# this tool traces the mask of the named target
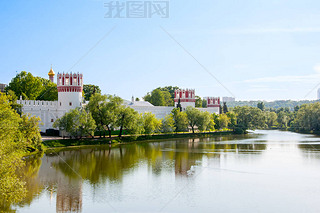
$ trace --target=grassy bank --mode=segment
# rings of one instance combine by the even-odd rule
[[[113,136],[112,138],[105,137],[107,138],[96,138],[98,137],[93,138],[71,139],[66,139],[52,140],[44,141],[43,144],[46,148],[50,148],[65,147],[74,146],[97,145],[103,145],[108,144],[111,142],[113,144],[125,143],[145,141],[149,141],[169,139],[189,138],[193,138],[208,137],[218,135],[231,135],[235,133],[232,131],[220,131],[218,132],[194,133],[189,133],[167,134],[145,135],[138,136],[132,137],[134,136],[123,136],[120,140],[117,136]]]

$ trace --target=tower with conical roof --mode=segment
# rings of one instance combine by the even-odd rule
[[[54,78],[55,74],[52,68],[52,64],[51,67],[51,68],[48,74],[49,78],[50,81],[54,83]]]

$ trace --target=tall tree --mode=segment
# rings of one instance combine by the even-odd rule
[[[22,71],[13,78],[6,89],[8,95],[10,90],[11,91],[18,97],[22,96],[26,101],[26,99],[33,100],[37,100],[54,101],[58,99],[58,96],[57,85],[49,80],[44,78],[38,77],[33,76],[30,72]]]
[[[263,111],[265,111],[265,106],[264,102],[258,102],[257,107],[258,108]]]
[[[179,87],[166,86],[168,87],[161,87],[157,88],[152,91],[147,93],[143,98],[146,102],[147,101],[156,106],[174,106],[174,91],[177,89],[179,89]]]
[[[89,136],[93,137],[94,135],[94,130],[96,129],[96,125],[94,120],[92,117],[91,113],[86,111],[85,109],[77,109],[79,108],[68,111],[65,115],[58,119],[57,119],[53,125],[54,128],[58,128],[63,131],[65,131],[75,138],[81,138],[85,136]]]
[[[209,112],[205,111],[206,112],[200,112],[200,115],[199,115],[197,124],[199,131],[205,131],[210,130],[208,131],[215,129],[213,128],[214,124],[210,122],[214,121],[212,119],[212,118],[211,114]]]
[[[119,113],[121,105],[122,105],[123,101],[120,97],[108,95],[102,95],[99,93],[95,93],[97,94],[92,95],[88,104],[87,107],[91,113],[96,123],[97,127],[100,132],[100,138],[101,136],[102,131],[104,134],[105,130],[107,130],[110,138],[111,138],[112,129],[117,126],[116,125],[117,119],[117,114]]]
[[[188,130],[188,118],[186,113],[181,111],[177,108],[174,108],[172,111],[172,113],[174,121],[174,125],[176,133],[179,132],[183,132]]]
[[[199,110],[193,107],[189,106],[188,106],[185,111],[187,115],[189,125],[191,128],[193,133],[194,133],[195,127],[196,126],[199,124],[200,112]]]
[[[6,91],[11,90],[13,90],[17,97],[24,96],[31,100],[34,100],[39,96],[43,89],[43,87],[42,83],[39,78],[35,77],[30,73],[25,71],[22,71],[19,73],[14,77],[6,88]]]
[[[196,96],[195,99],[196,99],[195,102],[195,107],[201,108],[202,106],[202,98],[200,96]]]
[[[91,96],[96,93],[97,93],[101,94],[101,90],[99,86],[90,84],[85,84],[83,85],[84,97],[85,101],[89,101]]]
[[[4,94],[0,92],[0,210],[7,210],[10,208],[10,204],[16,203],[22,200],[26,194],[25,183],[17,176],[16,170],[23,167],[24,163],[22,157],[24,153],[35,148],[41,149],[41,139],[39,127],[39,120],[34,117],[29,117],[26,115],[20,116],[12,107],[9,98]]]
[[[153,114],[149,112],[147,113],[146,113],[142,116],[143,120],[143,124],[144,134],[149,135],[160,131],[161,125],[161,120],[157,119],[154,114]]]
[[[227,113],[228,112],[228,108],[226,102],[223,102],[223,113]]]
[[[263,113],[259,108],[253,107],[244,106],[242,107],[236,107],[232,110],[236,113],[237,117],[237,119],[238,127],[243,129],[245,131],[249,129],[263,128],[265,125],[265,118]]]
[[[175,131],[175,122],[173,116],[173,114],[171,113],[167,115],[166,114],[165,118],[162,119],[162,129],[161,131],[165,133],[170,133]]]
[[[42,84],[42,90],[41,92],[36,99],[37,100],[54,101],[58,100],[58,94],[57,85],[49,80],[44,78],[36,77]]]
[[[118,117],[116,123],[117,121],[117,126],[118,126],[120,130],[119,133],[119,138],[121,138],[123,133],[124,128],[128,133],[133,134],[140,134],[143,130],[143,126],[140,125],[141,115],[133,109],[129,107],[126,107],[122,105],[119,110],[117,115]]]

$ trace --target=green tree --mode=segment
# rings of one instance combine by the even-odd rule
[[[171,94],[170,95],[172,102],[174,101],[174,96],[175,90],[181,89],[179,87],[175,86],[166,86],[164,87],[159,87],[156,89],[160,89],[162,91],[167,91]]]
[[[18,98],[15,94],[14,92],[15,91],[9,90],[7,92],[7,97],[9,101],[11,106],[17,113],[21,115],[22,113],[22,105],[18,104],[17,103]]]
[[[10,91],[10,90],[14,92],[17,97],[21,96],[25,99],[33,100],[37,100],[54,101],[58,99],[57,85],[49,80],[44,78],[38,77],[33,76],[30,72],[22,71],[14,77],[6,88],[6,92]]]
[[[38,124],[38,118],[33,117],[29,117],[26,115],[21,116],[12,107],[9,98],[4,94],[0,92],[0,211],[9,211],[11,203],[12,205],[22,200],[26,194],[25,183],[16,175],[16,170],[21,168],[25,164],[21,157],[32,147],[40,149],[41,138]]]
[[[183,132],[188,130],[188,118],[186,113],[185,112],[181,112],[178,108],[174,108],[172,111],[172,113],[174,121],[174,125],[176,133],[179,132]]]
[[[219,130],[220,128],[219,114],[217,114],[213,113],[212,116],[212,118],[214,122],[214,129]]]
[[[143,98],[146,102],[147,101],[156,106],[174,106],[174,93],[175,89],[180,89],[177,87],[168,86],[166,87],[161,87],[157,88],[150,92],[146,94]]]
[[[244,132],[245,131],[249,129],[264,128],[265,124],[265,118],[263,113],[259,108],[253,107],[244,106],[242,107],[235,107],[233,110],[237,116],[237,127],[242,128]]]
[[[41,82],[39,78],[35,77],[30,73],[25,71],[22,71],[14,77],[6,88],[6,91],[11,90],[15,92],[16,96],[24,96],[28,98],[30,100],[34,100],[39,96],[43,89],[42,83]]]
[[[229,117],[225,114],[220,114],[219,117],[219,125],[221,129],[224,129],[228,127],[230,123],[230,121]]]
[[[42,85],[40,94],[36,97],[36,100],[55,101],[58,100],[58,94],[57,85],[49,80],[44,78],[39,77],[35,77],[41,82]]]
[[[211,114],[209,112],[205,111],[206,112],[200,112],[200,114],[198,118],[198,123],[197,123],[199,131],[205,131],[209,130],[210,131],[214,129],[214,124],[210,122],[213,122]]]
[[[198,96],[196,96],[195,99],[195,107],[201,108],[202,106],[202,98]]]
[[[228,111],[228,108],[226,102],[223,102],[223,106],[222,110],[223,108],[223,113],[225,113],[225,115]]]
[[[295,130],[300,131],[314,132],[315,130],[316,132],[320,131],[320,103],[316,103],[310,104],[306,104],[302,105],[296,114],[296,116],[294,120],[291,125]]]
[[[122,105],[123,101],[120,97],[108,95],[101,95],[100,93],[96,93],[90,97],[90,100],[87,106],[88,110],[91,112],[92,116],[96,123],[98,129],[100,133],[100,138],[102,135],[102,131],[104,134],[104,138],[105,136],[105,130],[107,130],[110,138],[111,138],[112,128],[113,130],[115,126],[116,128],[117,117],[118,119],[117,114],[119,113],[121,105]]]
[[[98,93],[101,94],[101,90],[99,86],[90,84],[85,84],[83,85],[84,97],[85,101],[89,101],[91,96],[94,94]]]
[[[234,132],[235,130],[235,128],[237,124],[237,117],[235,113],[233,112],[227,112],[226,114],[228,117],[230,122],[229,123],[228,127],[231,129],[233,129]]]
[[[277,117],[278,118],[276,113],[275,112],[271,112],[267,111],[265,112],[266,124],[268,128],[270,128],[274,127],[278,125],[277,121]]]
[[[144,134],[149,135],[155,133],[155,132],[159,132],[161,128],[161,120],[157,119],[154,114],[150,113],[146,113],[142,116],[143,120],[143,124]]]
[[[285,111],[280,111],[277,115],[277,120],[279,128],[286,129],[287,129],[288,125],[288,117]]]
[[[207,101],[208,100],[204,99],[202,101],[202,108],[207,108]]]
[[[173,114],[171,113],[167,115],[166,115],[164,119],[162,119],[162,132],[166,133],[170,133],[175,131],[175,122],[173,116]]]
[[[200,111],[197,109],[193,107],[189,106],[187,106],[185,111],[187,115],[189,125],[191,128],[193,133],[194,133],[195,127],[196,126],[198,126],[200,118]]]
[[[68,133],[73,137],[76,138],[81,138],[85,136],[89,136],[93,137],[94,135],[94,130],[96,129],[96,125],[94,120],[92,117],[91,113],[86,111],[85,109],[81,109],[77,108],[77,109],[70,110],[69,112],[65,113],[65,115],[55,121],[53,125],[54,128],[59,128],[59,129]]]
[[[265,111],[265,106],[264,102],[258,102],[257,107],[258,108],[262,111]]]
[[[119,134],[119,138],[121,138],[123,133],[124,128],[128,133],[133,134],[140,134],[143,130],[143,125],[142,127],[140,123],[141,119],[141,115],[133,109],[129,107],[126,107],[122,105],[119,109],[117,116],[118,116],[116,121],[119,128],[120,129]]]

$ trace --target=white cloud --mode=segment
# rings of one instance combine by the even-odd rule
[[[286,82],[290,82],[295,83],[293,82],[306,83],[314,83],[319,81],[320,79],[320,65],[316,65],[312,68],[316,71],[315,72],[314,74],[302,75],[289,75],[277,76],[265,77],[253,79],[249,79],[244,81],[246,83],[267,83]]]

